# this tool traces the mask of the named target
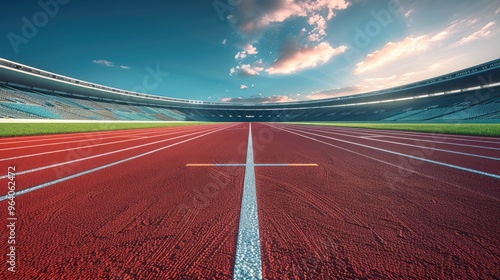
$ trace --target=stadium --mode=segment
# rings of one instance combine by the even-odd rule
[[[348,121],[449,121],[454,122],[499,120],[500,59],[427,80],[388,89],[357,95],[317,101],[289,102],[282,104],[230,104],[178,99],[137,93],[108,87],[59,75],[6,60],[1,58],[2,98],[2,118],[36,118],[90,120],[196,121],[219,122],[249,122]]]
[[[500,58],[494,46],[500,37],[493,27],[498,20],[500,8],[486,0],[467,10],[471,15],[459,14],[459,6],[445,27],[417,37],[408,35],[419,18],[439,9],[415,3],[366,4],[362,1],[242,1],[235,3],[158,4],[152,0],[151,6],[103,4],[107,10],[117,10],[113,23],[94,9],[91,16],[79,14],[86,9],[82,2],[39,1],[31,17],[23,17],[20,32],[10,25],[4,28],[14,53],[0,59],[0,208],[3,215],[0,279],[499,279],[500,267]],[[158,24],[161,34],[171,27],[181,43],[178,47],[152,30]],[[130,64],[89,58],[106,51],[117,60],[130,58]],[[85,18],[92,38],[105,34],[98,43],[86,44],[86,30],[78,19]],[[144,46],[155,60],[164,55],[171,68],[150,62]],[[329,33],[354,39],[352,45],[329,38]],[[116,31],[136,16],[141,19],[124,28],[126,37]],[[386,33],[406,35],[396,44],[396,37],[384,38]],[[80,32],[59,34],[62,25]],[[370,48],[359,46],[360,38],[370,39]],[[351,29],[349,16],[362,14]],[[197,16],[181,22],[187,11]],[[217,30],[224,36],[211,40]],[[128,32],[140,24],[140,32]],[[273,49],[279,39],[283,47]],[[24,10],[13,3],[12,10]],[[32,27],[34,36],[25,36]],[[205,12],[208,4],[215,12]]]

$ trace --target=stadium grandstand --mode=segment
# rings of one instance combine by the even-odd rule
[[[361,94],[320,100],[279,103],[253,104],[221,103],[163,97],[113,88],[52,73],[0,58],[0,118],[21,119],[115,120],[132,121],[210,121],[227,122],[332,121],[436,122],[475,121],[500,121],[500,59],[495,60],[466,69],[430,79],[393,88]]]

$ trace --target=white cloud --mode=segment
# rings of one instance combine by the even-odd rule
[[[242,52],[238,52],[235,56],[235,59],[238,60],[239,60],[243,59],[247,57],[247,53],[244,51],[240,51]]]
[[[250,64],[246,64],[241,66],[241,70],[240,75],[247,76],[253,76],[257,75],[264,70],[264,68],[262,64],[262,60],[258,61],[258,62],[251,65]]]
[[[311,26],[315,26],[315,27],[311,33],[311,38],[315,38],[315,41],[320,40],[320,36],[324,36],[328,33],[326,33],[327,23],[326,19],[322,16],[316,14],[309,17],[308,22]]]
[[[257,48],[250,44],[244,44],[240,46],[242,49],[243,50],[239,52],[235,55],[235,59],[237,60],[240,60],[245,58],[249,55],[254,55],[258,53]]]
[[[394,61],[402,57],[424,51],[430,48],[433,38],[425,35],[424,36],[414,37],[410,36],[399,42],[390,42],[385,45],[382,49],[369,54],[367,56],[365,60],[356,64],[355,74],[361,74],[368,71],[378,68],[389,62]]]
[[[378,78],[366,78],[365,81],[369,83],[378,82],[383,82],[387,83],[388,82],[396,79],[396,75],[391,75],[393,76]]]
[[[106,66],[107,67],[119,67],[119,68],[127,70],[131,68],[128,66],[116,66],[113,62],[106,60],[93,60],[92,63]]]
[[[479,21],[477,18],[472,18],[474,19],[469,19],[468,22],[468,24],[466,25],[471,26],[475,24]]]
[[[422,58],[423,63],[417,63],[418,66],[424,66],[419,68],[414,65],[403,65],[393,69],[391,68],[392,75],[388,76],[383,76],[388,74],[389,71],[375,71],[374,75],[379,75],[375,77],[361,77],[363,84],[366,88],[365,92],[376,90],[391,88],[418,81],[419,80],[423,80],[445,74],[457,69],[452,66],[454,59],[442,60],[439,62],[434,62],[437,60],[432,58]]]
[[[493,22],[489,22],[489,23],[484,26],[484,27],[470,35],[466,37],[464,37],[456,44],[460,45],[464,44],[483,38],[488,37],[491,33],[494,28],[495,23]]]
[[[320,41],[322,39],[319,34],[315,33],[310,34],[307,38],[307,39],[309,42],[313,42]]]
[[[354,68],[353,75],[349,77],[349,82],[342,85],[360,84],[368,87],[364,92],[395,87],[439,76],[483,62],[498,58],[492,50],[496,50],[500,43],[497,19],[492,15],[498,8],[489,9],[489,13],[478,14],[474,13],[463,15],[456,15],[448,19],[442,19],[442,28],[435,28],[427,33],[419,33],[422,29],[413,27],[409,28],[410,35],[387,43],[377,50],[365,55]]]
[[[365,86],[358,85],[354,86],[344,87],[339,88],[326,90],[317,92],[314,92],[308,95],[307,96],[308,99],[312,99],[314,100],[330,98],[353,95],[366,92],[367,87]]]
[[[295,53],[281,50],[281,54],[266,71],[270,74],[287,74],[315,67],[327,62],[338,52],[344,52],[347,47],[332,48],[324,39],[327,33],[328,20],[332,19],[337,11],[346,9],[351,4],[346,0],[246,0],[239,3],[228,18],[237,30],[244,43],[240,44],[241,51],[234,56],[237,61],[259,53],[253,44],[258,43],[264,33],[291,19],[301,18],[311,27],[309,32],[304,28],[300,35],[306,41],[316,43],[312,46],[305,45],[295,48]],[[237,72],[242,76],[257,76],[263,70],[247,64],[234,67],[234,71],[231,75]],[[298,67],[295,71],[291,67]]]
[[[491,21],[478,31],[464,37],[464,31],[472,29],[481,23],[475,16],[462,19],[450,22],[446,28],[428,34],[417,36],[411,35],[397,42],[389,42],[380,49],[367,55],[365,59],[357,64],[354,73],[358,75],[367,72],[384,67],[390,64],[395,66],[395,62],[408,58],[425,55],[431,55],[438,50],[446,49],[446,47],[451,47],[461,45],[471,41],[480,39],[489,36],[494,28],[495,23]]]
[[[435,63],[433,64],[428,68],[432,71],[434,71],[441,67],[442,64],[440,63]]]
[[[281,95],[263,96],[262,94],[258,94],[260,95],[249,97],[230,97],[220,98],[220,102],[233,103],[258,104],[269,103],[274,103],[291,102],[299,100],[297,99],[293,99],[287,96]]]
[[[244,44],[242,47],[243,50],[250,55],[253,55],[258,53],[257,48],[250,44]]]
[[[336,11],[346,9],[350,4],[345,0],[317,0],[313,1],[293,0],[269,0],[265,1],[253,0],[246,0],[237,5],[236,9],[228,18],[235,26],[241,35],[252,40],[257,38],[274,24],[278,23],[282,23],[292,18],[303,17],[307,19],[310,25],[323,31],[326,27],[326,21],[332,19]]]
[[[226,45],[227,43],[227,39],[224,39],[222,42],[223,45]]]
[[[440,31],[426,35],[416,37],[408,36],[403,41],[395,43],[391,42],[387,44],[379,51],[369,54],[366,59],[358,64],[355,73],[358,74],[374,69],[378,68],[383,65],[416,55],[425,52],[425,55],[432,55],[431,50],[434,54],[437,49],[443,49],[459,46],[474,41],[489,37],[496,31],[494,21],[485,21],[473,16],[453,21],[447,27]],[[466,31],[477,29],[477,31],[471,34]],[[461,48],[458,48],[454,51],[459,52]]]
[[[413,12],[413,9],[408,10],[405,14],[406,19],[407,18],[410,17]]]
[[[261,73],[264,69],[264,66],[262,60],[263,59],[260,59],[251,64],[247,64],[239,65],[230,69],[230,74],[231,76],[237,73],[238,73],[238,76],[255,76],[260,75],[260,71]]]
[[[99,64],[104,65],[108,67],[113,67],[114,65],[114,63],[106,60],[93,60],[92,62],[95,64]]]
[[[316,67],[325,64],[332,58],[346,51],[348,47],[342,46],[335,48],[331,47],[327,42],[323,42],[316,46],[309,46],[307,45],[298,49],[289,48],[291,49],[283,48],[285,49],[278,59],[274,61],[266,71],[269,74],[288,74]]]
[[[308,1],[302,4],[306,7],[307,10],[312,11],[320,11],[324,9],[328,10],[327,20],[328,18],[328,20],[332,19],[335,14],[336,9],[337,10],[342,10],[346,9],[349,5],[349,2],[342,0],[319,0],[315,1]]]

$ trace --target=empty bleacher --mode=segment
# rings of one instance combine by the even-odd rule
[[[215,121],[249,121],[246,115],[253,115],[251,121],[381,121],[389,122],[396,121],[416,122],[421,121],[491,120],[500,119],[500,88],[490,88],[477,91],[409,99],[403,101],[363,104],[352,106],[320,106],[301,109],[287,108],[260,108],[241,110],[230,106],[207,108],[193,106],[176,109],[151,105],[139,105],[129,104],[122,101],[113,102],[88,97],[68,95],[62,93],[46,92],[42,90],[0,84],[0,118],[55,119],[90,120],[156,121],[198,120]]]
[[[16,103],[6,102],[2,104],[5,107],[12,109],[29,114],[40,117],[40,118],[55,119],[60,119],[60,116],[51,112],[44,107],[39,105],[26,104],[20,103]]]
[[[116,120],[171,121],[186,120],[186,116],[181,112],[167,108],[121,104],[110,102],[73,97],[68,95],[53,93],[46,93],[41,90],[36,90],[4,85],[0,85],[0,118],[48,119],[92,120]]]
[[[451,114],[444,115],[439,117],[439,119],[446,120],[452,120],[473,119],[482,119],[483,116],[487,116],[487,120],[488,119],[499,114],[500,112],[500,103],[489,103],[485,104],[481,104],[469,107]]]

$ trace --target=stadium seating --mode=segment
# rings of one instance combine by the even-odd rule
[[[491,117],[497,115],[500,111],[500,104],[494,103],[489,103],[487,104],[483,104],[472,106],[468,108],[458,111],[454,113],[441,116],[438,118],[445,120],[456,120],[477,119],[481,119],[482,116],[487,116]]]
[[[127,120],[160,121],[174,121],[185,120],[186,116],[182,112],[165,108],[157,107],[150,107],[124,104],[72,97],[72,96],[54,93],[47,93],[40,90],[27,89],[4,85],[0,85],[0,118],[53,119],[94,120]]]
[[[277,108],[264,110],[257,107],[244,111],[235,109],[230,106],[207,108],[186,107],[176,109],[150,105],[137,105],[100,100],[32,89],[0,84],[0,118],[37,118],[87,120],[160,121],[198,120],[211,121],[249,121],[249,116],[251,121],[382,121],[390,122],[395,121],[406,121],[410,122],[427,121],[486,120],[500,120],[500,88],[491,88],[474,91],[412,99],[395,102],[374,103],[352,106],[314,107],[300,110],[288,108],[283,109]]]
[[[22,112],[26,113],[43,118],[54,119],[60,119],[60,116],[51,112],[44,107],[37,105],[26,104],[20,103],[13,103],[7,102],[3,104],[1,104],[5,107],[13,109]]]

